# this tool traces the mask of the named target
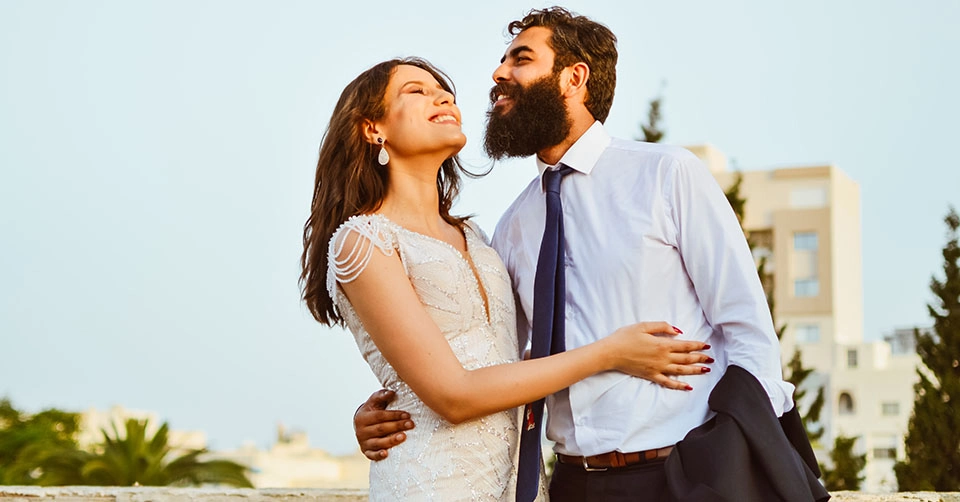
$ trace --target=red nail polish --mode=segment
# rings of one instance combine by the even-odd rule
[[[685,390],[690,391],[694,390],[693,389],[692,386],[688,385],[687,385],[685,389]]]
[[[707,373],[711,371],[712,370],[708,367],[701,367],[701,372],[703,373]]]
[[[708,357],[706,361],[708,363],[714,363],[715,361],[712,357]]]
[[[678,334],[683,334],[682,330],[681,330],[675,326],[672,326],[673,330]]]
[[[703,350],[707,350],[711,348],[711,345],[707,344],[705,344],[703,348]]]

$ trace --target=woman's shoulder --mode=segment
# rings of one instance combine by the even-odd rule
[[[490,244],[490,240],[488,236],[480,227],[477,223],[472,220],[468,218],[463,220],[463,225],[465,232],[470,232],[481,240],[488,245]]]
[[[355,280],[367,266],[375,248],[387,256],[392,255],[397,247],[396,230],[387,218],[374,214],[364,214],[350,217],[336,229],[329,240],[327,288],[330,295],[334,297],[336,282],[345,283]]]
[[[396,232],[389,220],[379,214],[362,214],[350,217],[338,227],[331,237],[330,244],[330,251],[331,257],[339,256],[343,250],[356,247],[358,245],[374,245],[389,255],[396,246]]]

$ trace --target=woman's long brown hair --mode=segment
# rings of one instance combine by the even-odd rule
[[[314,318],[325,325],[342,324],[343,320],[337,311],[326,288],[326,277],[328,266],[328,243],[334,231],[351,216],[374,212],[381,206],[389,182],[388,170],[376,161],[380,146],[369,143],[365,138],[362,129],[365,120],[375,121],[383,118],[386,112],[384,98],[389,79],[398,65],[416,66],[430,73],[447,92],[456,93],[449,78],[427,61],[417,58],[398,58],[379,63],[361,74],[346,86],[337,103],[326,132],[321,141],[310,214],[304,226],[300,281],[304,300]],[[436,182],[439,199],[439,213],[447,222],[459,226],[463,219],[451,216],[449,212],[459,191],[461,166],[458,158],[454,156],[444,161],[438,173]]]

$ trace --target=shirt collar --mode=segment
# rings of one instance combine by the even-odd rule
[[[595,121],[588,130],[584,132],[562,157],[559,163],[568,166],[581,173],[586,174],[590,173],[612,140],[600,121]],[[537,156],[536,161],[540,177],[547,170],[555,167],[544,162]]]

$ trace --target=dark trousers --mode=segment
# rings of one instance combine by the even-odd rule
[[[640,501],[659,502],[665,499],[667,491],[664,463],[665,459],[642,464],[602,471],[587,471],[579,466],[556,462],[549,488],[551,502],[603,502]]]

